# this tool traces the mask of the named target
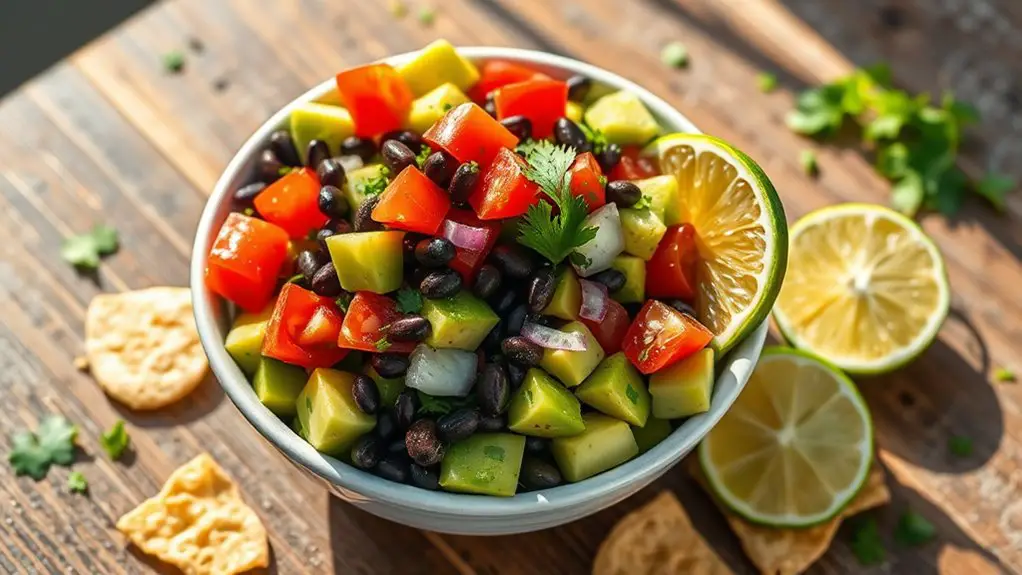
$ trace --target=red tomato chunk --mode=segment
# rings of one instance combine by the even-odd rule
[[[474,191],[469,197],[468,202],[475,210],[481,220],[492,220],[510,218],[524,214],[530,206],[538,200],[538,186],[525,177],[521,158],[509,149],[503,148],[499,152],[490,167],[484,171]]]
[[[693,354],[706,346],[712,338],[712,333],[694,319],[657,300],[648,300],[638,314],[625,335],[622,350],[635,367],[643,374],[651,374]]]
[[[447,215],[447,219],[456,222],[469,226],[485,230],[486,236],[486,241],[483,249],[476,251],[456,247],[456,254],[454,259],[447,266],[461,274],[466,286],[470,287],[475,278],[476,274],[497,241],[501,230],[501,223],[494,221],[483,221],[479,219],[469,210],[452,209]]]
[[[315,172],[305,167],[290,172],[272,184],[256,196],[254,203],[255,208],[264,219],[281,227],[293,238],[305,238],[310,231],[317,229],[326,224],[329,218],[320,211],[318,205],[319,181]]]
[[[282,288],[275,307],[267,326],[261,353],[265,356],[309,369],[332,366],[346,356],[349,350],[338,348],[337,341],[344,317],[333,299],[317,295],[291,282]]]
[[[395,300],[382,295],[361,291],[356,293],[348,307],[338,339],[338,345],[343,348],[352,349],[377,353],[384,350],[397,353],[410,353],[416,345],[414,342],[388,342],[390,345],[382,345],[386,340],[382,329],[403,316],[397,309]]]
[[[532,136],[537,139],[542,139],[551,135],[555,121],[564,115],[567,102],[568,87],[565,82],[550,80],[531,80],[507,85],[497,90],[494,100],[498,119],[521,115],[527,117],[532,125]]]
[[[450,207],[450,198],[446,193],[414,166],[409,166],[402,171],[387,187],[380,197],[379,202],[372,212],[372,219],[396,229],[435,235],[439,229]]]
[[[518,138],[477,105],[472,103],[464,103],[451,110],[424,133],[423,138],[433,149],[442,148],[453,156],[461,163],[476,161],[483,170],[487,168],[502,148],[514,148],[518,142]]]
[[[340,73],[335,77],[340,99],[351,115],[355,126],[355,135],[362,137],[370,137],[401,128],[410,109],[414,96],[410,89],[394,68],[386,64],[372,64],[358,67]]]
[[[235,303],[246,311],[255,312],[264,308],[272,298],[278,274],[287,256],[288,246],[288,234],[277,225],[236,213],[231,213],[224,222],[211,248],[205,274],[206,285],[213,291]]]
[[[592,153],[587,152],[577,156],[569,171],[571,175],[570,188],[572,195],[584,197],[587,202],[590,213],[606,204],[605,193],[602,171],[598,163]]]
[[[468,95],[476,102],[483,103],[490,92],[512,83],[516,83],[534,79],[550,79],[544,74],[522,65],[507,61],[492,60],[484,63],[480,68],[480,79],[470,91]]]
[[[612,169],[608,175],[609,181],[642,179],[658,175],[659,171],[650,159],[640,157],[641,149],[637,146],[625,146],[622,151],[622,156],[620,162]]]
[[[660,242],[653,256],[646,264],[647,274],[646,293],[649,298],[680,298],[691,302],[695,296],[695,275],[699,256],[693,225],[683,224],[669,227]]]
[[[622,344],[630,325],[630,320],[626,309],[618,302],[614,300],[608,300],[608,306],[607,313],[604,319],[598,322],[583,318],[579,319],[593,334],[606,355],[611,355],[621,350]]]

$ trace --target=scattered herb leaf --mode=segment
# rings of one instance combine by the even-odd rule
[[[380,352],[384,352],[390,348],[392,344],[384,337],[382,337],[374,343],[374,347]]]
[[[638,201],[631,208],[638,209],[652,209],[652,201],[649,195],[642,195]]]
[[[661,62],[665,65],[674,68],[682,68],[688,66],[689,56],[686,46],[679,42],[675,41],[667,44],[662,48],[660,55]]]
[[[598,129],[589,127],[589,126],[583,123],[579,123],[578,125],[592,145],[592,154],[599,154],[603,152],[609,143],[604,133]]]
[[[61,255],[64,260],[79,268],[86,269],[94,269],[98,268],[101,256],[113,254],[117,251],[119,243],[117,231],[113,227],[106,225],[97,225],[89,233],[68,237],[61,246]]]
[[[435,397],[417,390],[420,406],[416,414],[423,415],[445,415],[459,408],[471,406],[472,402],[471,397],[462,398],[452,397]]]
[[[185,54],[179,50],[173,50],[166,53],[162,56],[162,62],[165,70],[170,73],[179,73],[184,69],[185,63]]]
[[[816,153],[810,149],[805,149],[800,152],[799,161],[801,167],[804,173],[815,178],[819,171]]]
[[[336,306],[345,314],[348,312],[348,306],[349,306],[353,296],[349,293],[344,293],[335,299]]]
[[[638,401],[639,395],[638,391],[630,384],[628,384],[625,391],[626,396],[633,405],[637,405]]]
[[[382,169],[380,174],[364,181],[361,185],[363,194],[367,196],[376,196],[383,192],[387,187],[389,183],[388,176],[390,170]]]
[[[418,11],[417,18],[418,22],[424,26],[430,26],[435,22],[436,13],[434,9],[429,7],[423,7]]]
[[[35,433],[28,431],[17,432],[12,438],[13,448],[7,457],[17,475],[28,475],[37,481],[43,479],[52,465],[70,466],[74,458],[74,442],[77,435],[77,428],[61,415],[50,415],[43,419]]]
[[[420,312],[423,305],[423,298],[419,291],[409,288],[403,288],[397,292],[396,298],[397,300],[397,311],[407,314]]]
[[[605,188],[608,182],[608,178],[604,175],[601,174],[598,179],[599,183],[600,186]]]
[[[922,545],[933,539],[936,535],[936,528],[922,515],[912,510],[906,510],[900,517],[894,533],[895,540],[901,545],[911,547]]]
[[[432,154],[432,150],[430,146],[424,144],[420,149],[420,151],[416,158],[416,163],[419,169],[422,170],[428,157]]]
[[[68,476],[67,483],[67,487],[70,492],[80,494],[85,494],[88,489],[88,482],[85,476],[80,471],[71,471]]]
[[[442,107],[442,111],[445,113],[449,111],[454,108],[453,104],[449,102],[444,102],[443,106]]]
[[[948,439],[948,450],[957,457],[967,457],[971,455],[973,451],[973,443],[970,437],[962,436],[953,436]]]
[[[125,422],[119,419],[112,428],[100,434],[100,445],[111,460],[116,460],[120,458],[130,443],[130,438],[125,429]]]
[[[1000,383],[1010,383],[1016,381],[1016,376],[1015,372],[1011,369],[1007,367],[998,367],[994,372],[994,380]]]
[[[1002,175],[994,173],[988,173],[980,181],[976,183],[976,192],[985,198],[999,211],[1003,212],[1006,208],[1006,195],[1017,187],[1016,183],[1012,178]]]
[[[876,565],[884,561],[886,553],[875,519],[869,518],[858,522],[853,533],[850,546],[860,564],[864,566]]]
[[[756,79],[759,90],[764,93],[769,93],[774,91],[779,83],[776,74],[769,72],[762,72],[758,74]]]

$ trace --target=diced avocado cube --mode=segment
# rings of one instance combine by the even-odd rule
[[[525,437],[508,433],[477,433],[467,439],[451,444],[441,463],[440,484],[447,491],[509,497],[515,495],[525,446]]]
[[[679,186],[676,176],[669,174],[632,181],[641,189],[642,195],[649,198],[652,210],[666,226],[681,224],[680,209],[680,197]]]
[[[639,145],[647,143],[659,133],[660,127],[655,119],[638,97],[630,91],[623,90],[598,98],[585,112],[585,121],[591,128],[599,130],[606,136],[608,142],[623,145],[635,144]]]
[[[652,399],[652,413],[655,418],[670,419],[685,417],[708,411],[714,382],[714,353],[712,348],[705,348],[678,362],[651,375],[649,389]]]
[[[365,291],[382,294],[396,290],[400,287],[403,279],[403,268],[404,260],[402,243],[405,232],[397,231],[374,231],[340,234],[329,237],[326,242],[342,288],[350,292]]]
[[[580,104],[569,100],[566,105],[565,116],[577,124],[581,123],[583,121],[584,107]]]
[[[365,375],[369,376],[376,384],[380,395],[380,405],[386,407],[393,406],[397,397],[405,388],[405,382],[404,377],[390,378],[384,378],[371,366],[365,367]]]
[[[475,65],[458,54],[457,50],[448,41],[441,39],[433,42],[420,50],[411,60],[396,69],[416,96],[420,96],[445,83],[451,83],[464,92],[479,80],[479,73]]]
[[[553,439],[551,447],[552,454],[564,478],[571,482],[577,482],[622,464],[638,454],[638,448],[629,425],[623,421],[599,413],[588,413],[583,416],[585,431],[580,435]]]
[[[425,299],[420,314],[430,322],[432,330],[425,343],[431,347],[440,349],[451,348],[469,351],[475,351],[500,319],[486,303],[465,291],[461,291],[454,296],[442,299]]]
[[[632,432],[640,453],[644,453],[652,448],[668,437],[673,431],[671,424],[668,420],[653,418],[649,418],[643,427],[632,426]]]
[[[643,303],[645,299],[646,267],[645,261],[638,257],[629,255],[620,255],[612,262],[612,268],[622,272],[626,279],[625,285],[619,290],[610,294],[612,298],[621,303]]]
[[[540,367],[556,377],[568,387],[574,387],[583,382],[593,371],[604,357],[604,351],[588,328],[580,322],[574,321],[561,328],[564,332],[582,333],[585,339],[587,349],[583,351],[574,351],[546,349],[540,363]]]
[[[342,107],[316,103],[304,103],[293,109],[290,118],[291,133],[296,147],[303,161],[306,161],[306,156],[309,143],[313,140],[322,140],[327,144],[332,154],[338,154],[341,142],[354,133],[354,125],[353,120],[348,110]]]
[[[224,347],[245,374],[252,376],[259,366],[261,355],[261,350],[268,322],[275,306],[275,302],[271,302],[264,309],[256,313],[242,313],[236,318],[232,327],[225,339]]]
[[[542,437],[556,437],[576,435],[584,431],[580,402],[564,386],[539,369],[533,368],[528,370],[524,380],[512,399],[508,413],[508,428],[512,431],[526,435]]]
[[[263,357],[260,361],[253,380],[253,388],[261,403],[276,415],[283,417],[289,417],[296,415],[296,400],[306,385],[308,377],[303,368],[285,363],[271,358]]]
[[[366,414],[359,410],[352,397],[352,388],[355,377],[352,373],[323,368],[318,368],[312,372],[308,382],[296,401],[297,415],[308,442],[320,452],[330,454],[339,454],[346,450],[360,436],[372,430],[376,424],[376,416]]]
[[[626,208],[620,210],[620,217],[624,240],[624,248],[627,253],[638,257],[645,261],[652,259],[660,241],[666,232],[667,228],[660,219],[650,209],[642,209]]]
[[[578,319],[581,305],[581,287],[578,279],[573,269],[566,266],[558,275],[555,290],[550,302],[543,311],[543,315],[548,315],[571,321]]]
[[[413,101],[407,122],[409,128],[419,133],[424,133],[449,110],[459,105],[470,101],[468,97],[452,83],[445,83]]]
[[[640,427],[644,425],[650,413],[650,396],[642,376],[629,361],[623,352],[619,352],[604,359],[590,376],[575,390],[575,394],[581,401],[603,413]]]
[[[345,183],[343,189],[343,193],[351,208],[352,213],[356,212],[366,199],[365,187],[366,183],[377,178],[382,177],[385,166],[382,164],[369,164],[346,173]]]

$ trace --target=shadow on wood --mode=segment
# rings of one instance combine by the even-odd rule
[[[121,417],[135,426],[142,428],[170,428],[188,424],[201,418],[217,409],[226,395],[211,372],[194,391],[181,400],[167,407],[150,411],[134,411],[111,399],[111,404]]]

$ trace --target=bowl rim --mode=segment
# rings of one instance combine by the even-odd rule
[[[248,422],[289,460],[328,482],[348,501],[374,501],[439,514],[468,517],[520,517],[553,512],[605,498],[623,498],[628,485],[648,483],[674,465],[702,439],[732,405],[746,383],[764,345],[768,326],[766,320],[725,356],[724,369],[716,374],[710,410],[688,419],[655,447],[612,469],[576,483],[567,483],[550,489],[504,497],[431,491],[386,480],[317,451],[256,399],[250,383],[223,346],[225,334],[217,317],[225,308],[219,297],[209,291],[203,281],[208,252],[232,196],[232,183],[239,179],[270,133],[284,123],[295,106],[324,98],[334,90],[334,80],[329,78],[297,97],[270,117],[241,146],[222,173],[200,216],[191,256],[190,281],[195,318],[201,342],[209,358],[212,371],[230,399]],[[635,83],[603,68],[559,55],[522,48],[478,47],[457,47],[458,53],[472,60],[506,60],[555,70],[565,74],[582,74],[618,90],[625,89],[637,95],[664,126],[675,131],[700,133],[693,123],[664,100]],[[414,51],[377,60],[396,65],[413,57]],[[734,378],[730,385],[721,386],[721,381]]]

